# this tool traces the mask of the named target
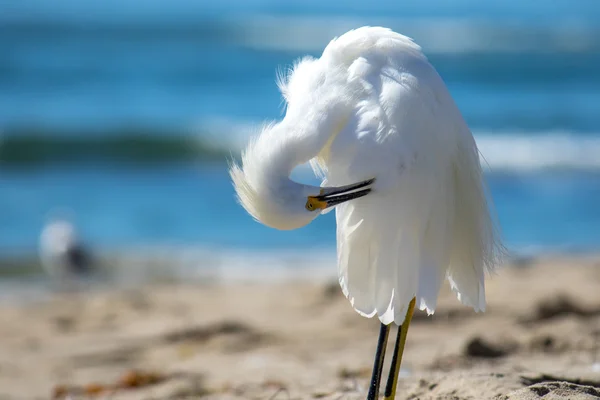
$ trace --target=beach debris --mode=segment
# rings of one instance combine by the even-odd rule
[[[90,383],[83,386],[75,386],[59,385],[55,386],[52,392],[51,398],[56,400],[61,399],[71,399],[71,396],[82,396],[93,397],[101,395],[110,392],[114,392],[114,388],[104,385],[97,383]]]
[[[238,321],[223,321],[220,322],[203,326],[192,327],[167,334],[164,337],[165,342],[170,343],[177,343],[187,341],[206,341],[216,336],[232,334],[249,334],[254,333],[254,330],[248,326]]]
[[[564,316],[571,315],[584,318],[592,317],[600,314],[600,306],[593,309],[583,307],[567,295],[562,294],[549,299],[545,299],[539,302],[535,311],[531,317],[522,319],[521,322],[526,323],[545,321]]]
[[[369,368],[351,369],[345,368],[347,367],[342,367],[338,372],[338,376],[343,379],[347,379],[366,378],[370,377],[371,372]]]
[[[163,375],[153,372],[147,372],[132,370],[127,372],[121,376],[118,382],[117,387],[123,389],[142,387],[159,383],[166,379]]]
[[[474,337],[467,343],[464,349],[463,354],[469,357],[482,358],[496,358],[503,357],[509,354],[512,346],[506,345],[493,344],[486,341],[480,337]]]
[[[114,393],[120,390],[126,390],[144,387],[160,383],[169,378],[168,376],[153,372],[137,370],[129,370],[119,377],[115,383],[104,384],[95,382],[79,386],[75,386],[59,385],[55,386],[52,392],[52,399],[65,399],[73,395],[85,395],[91,397],[109,393]]]
[[[91,395],[91,396],[103,394],[105,392],[110,391],[109,388],[101,384],[97,383],[91,383],[84,386],[83,391],[86,395]]]
[[[183,358],[193,356],[195,349],[187,345],[196,345],[208,342],[214,340],[223,340],[222,344],[224,349],[230,352],[236,352],[245,350],[267,342],[272,344],[276,339],[273,335],[259,331],[248,325],[239,321],[230,321],[226,320],[199,326],[194,326],[168,333],[162,336],[160,340],[165,343],[180,346],[179,354]]]

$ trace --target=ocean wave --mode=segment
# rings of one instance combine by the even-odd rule
[[[210,162],[223,160],[231,154],[229,148],[183,130],[162,130],[137,128],[112,131],[101,135],[96,133],[70,131],[67,133],[35,129],[10,130],[0,137],[0,165],[13,167],[38,166],[51,164],[108,162],[142,164],[185,162]]]
[[[301,52],[320,52],[334,36],[338,36],[351,29],[366,25],[374,25],[385,26],[402,33],[414,39],[426,50],[427,54],[482,53],[565,52],[569,53],[592,52],[600,49],[600,31],[596,25],[583,20],[556,21],[552,24],[533,26],[530,21],[512,22],[488,19],[431,17],[406,19],[400,18],[290,17],[257,16],[252,18],[228,23],[230,32],[237,33],[236,37],[239,42],[249,47],[261,49]]]
[[[493,171],[516,171],[557,170],[577,170],[596,171],[600,170],[600,134],[579,135],[563,132],[531,133],[503,133],[497,132],[479,133],[475,132],[475,138],[482,156],[482,161],[485,166]]]
[[[224,121],[214,121],[192,130],[177,130],[127,129],[90,135],[72,132],[68,134],[39,130],[19,130],[0,136],[0,165],[16,167],[64,163],[105,162],[154,163],[193,162],[224,162],[238,155],[249,137],[259,132],[261,124],[251,123],[228,123]],[[480,151],[484,168],[496,172],[519,172],[553,170],[600,171],[600,134],[563,132],[505,132],[475,131],[474,135]]]
[[[366,25],[386,26],[413,38],[430,54],[481,53],[596,53],[600,48],[600,29],[594,20],[583,14],[575,18],[554,19],[533,22],[527,19],[501,19],[489,17],[416,17],[412,18],[365,16],[330,16],[324,15],[302,16],[259,14],[247,14],[243,16],[176,19],[156,19],[144,20],[108,18],[83,22],[66,19],[32,20],[9,18],[0,25],[0,30],[6,37],[59,36],[77,38],[93,36],[105,40],[112,37],[142,40],[158,37],[162,39],[174,37],[240,46],[259,50],[320,53],[331,39],[351,29]]]
[[[480,152],[482,165],[487,170],[493,172],[518,172],[555,170],[600,171],[600,133],[589,132],[543,131],[498,131],[474,130],[474,136]],[[221,136],[221,142],[226,148],[240,150],[250,135],[259,131],[260,125],[251,123],[240,128],[240,125],[220,125],[221,129],[230,132],[232,136]],[[307,173],[308,165],[301,168],[300,173]],[[223,141],[228,137],[232,137],[231,141]]]

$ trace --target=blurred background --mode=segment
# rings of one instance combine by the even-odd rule
[[[238,0],[200,1],[105,0],[101,2],[62,0],[2,0],[0,18],[0,274],[30,278],[39,276],[38,251],[42,229],[54,214],[67,214],[92,253],[111,256],[113,266],[131,259],[164,266],[166,271],[193,273],[194,268],[236,264],[241,270],[257,266],[245,256],[250,253],[273,256],[284,253],[289,261],[299,252],[335,253],[334,217],[332,212],[298,231],[278,232],[254,222],[235,201],[226,164],[264,120],[282,118],[283,103],[274,76],[304,54],[318,56],[331,38],[362,25],[383,25],[414,38],[443,77],[475,135],[487,165],[487,177],[508,249],[514,254],[537,254],[541,252],[591,252],[600,248],[600,2],[590,0],[478,2],[474,0],[388,1]],[[296,179],[317,182],[308,169],[299,168]]]

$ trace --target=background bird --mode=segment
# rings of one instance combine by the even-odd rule
[[[71,289],[76,288],[77,284],[88,278],[93,274],[94,270],[93,261],[90,250],[86,248],[81,240],[78,236],[75,226],[66,218],[53,217],[46,225],[43,229],[40,238],[40,256],[42,265],[46,273],[58,284],[61,289]]]
[[[270,227],[286,230],[300,228],[334,207],[336,211],[338,271],[341,288],[355,310],[364,317],[379,317],[381,328],[368,398],[377,398],[389,327],[393,323],[400,325],[385,398],[394,398],[401,357],[411,317],[415,306],[431,315],[435,310],[441,284],[446,277],[460,301],[478,311],[485,310],[484,275],[495,267],[502,249],[487,202],[477,146],[469,129],[438,73],[411,39],[385,28],[364,26],[331,41],[318,59],[303,57],[278,83],[287,106],[284,120],[266,126],[258,136],[252,139],[243,153],[241,165],[233,164],[230,172],[240,204],[257,220]],[[310,161],[315,173],[324,179],[320,188],[289,180],[294,167]]]

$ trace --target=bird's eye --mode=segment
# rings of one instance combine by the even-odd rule
[[[314,204],[309,200],[308,200],[305,207],[308,211],[313,211],[314,209]]]

